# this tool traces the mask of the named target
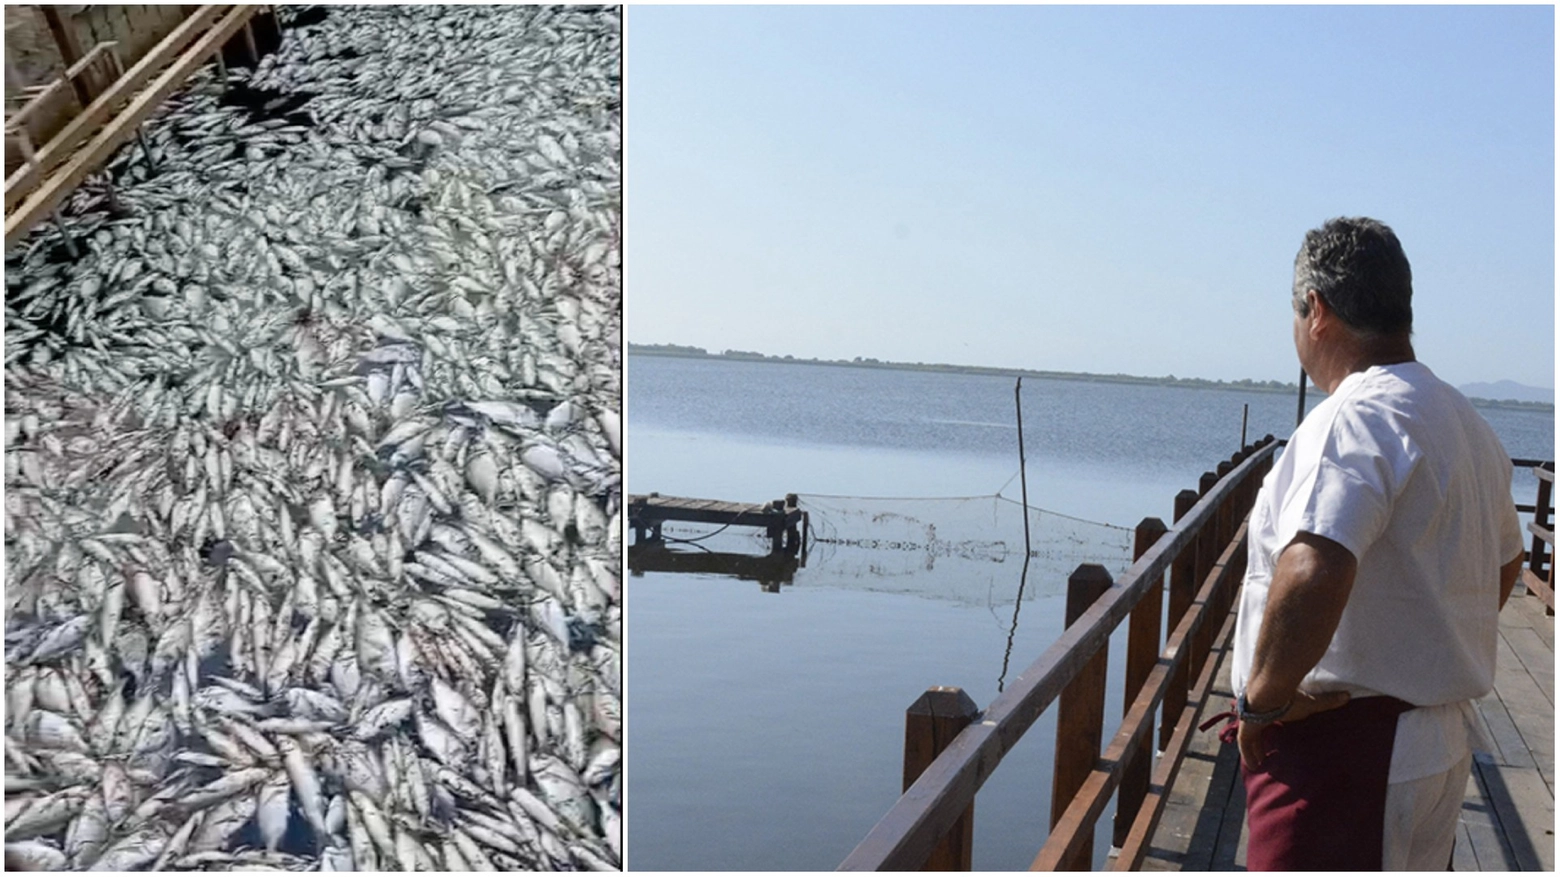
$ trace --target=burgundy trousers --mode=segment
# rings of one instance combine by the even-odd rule
[[[1383,835],[1388,777],[1398,717],[1413,706],[1395,698],[1381,696],[1353,699],[1341,708],[1318,713],[1300,721],[1268,725],[1264,736],[1265,760],[1256,771],[1242,770],[1247,797],[1248,829],[1247,869],[1253,871],[1380,871],[1383,865]]]

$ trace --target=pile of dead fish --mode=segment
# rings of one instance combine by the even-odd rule
[[[65,228],[42,227],[6,256],[6,863],[11,867],[88,869],[612,869],[620,863],[620,287],[619,10],[576,7],[339,7],[281,10],[282,46],[253,69],[203,70],[107,168],[114,186],[83,185],[65,211]]]

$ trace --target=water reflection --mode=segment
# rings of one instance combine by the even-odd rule
[[[757,581],[764,592],[779,593],[781,585],[792,585],[797,569],[805,566],[805,551],[790,553],[784,551],[762,555],[714,551],[697,547],[693,550],[673,551],[663,542],[651,542],[631,546],[627,551],[631,575],[640,576],[647,572],[696,573],[726,575],[747,581]]]

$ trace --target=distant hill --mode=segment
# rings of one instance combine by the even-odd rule
[[[1497,401],[1531,402],[1553,404],[1555,396],[1554,389],[1541,388],[1524,385],[1510,380],[1501,380],[1491,383],[1479,382],[1462,385],[1458,389],[1466,396]]]

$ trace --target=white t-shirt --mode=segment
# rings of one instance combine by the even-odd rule
[[[1523,536],[1511,495],[1511,462],[1494,432],[1467,400],[1420,363],[1409,362],[1352,373],[1303,421],[1265,479],[1250,517],[1248,565],[1237,618],[1232,671],[1235,692],[1245,690],[1274,567],[1281,551],[1303,530],[1345,546],[1357,559],[1356,578],[1340,624],[1325,654],[1300,685],[1307,692],[1346,690],[1354,696],[1389,695],[1419,706],[1400,717],[1389,781],[1402,782],[1447,770],[1481,740],[1471,703],[1493,687],[1498,630],[1499,568],[1523,552]]]

